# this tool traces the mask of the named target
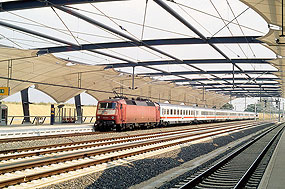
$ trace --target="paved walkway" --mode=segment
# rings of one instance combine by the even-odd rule
[[[283,133],[278,144],[277,145],[269,164],[258,188],[263,189],[285,189],[285,133],[283,130]]]

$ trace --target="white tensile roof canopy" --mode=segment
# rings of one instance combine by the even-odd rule
[[[61,1],[62,5],[55,1],[2,1],[1,5],[0,30],[0,63],[1,71],[0,86],[10,86],[12,95],[32,85],[54,98],[58,102],[64,102],[80,93],[85,92],[100,100],[107,98],[115,93],[134,98],[138,97],[147,98],[157,101],[168,101],[175,103],[195,104],[220,107],[232,98],[239,97],[279,97],[283,95],[282,58],[276,59],[276,54],[282,56],[282,46],[276,45],[276,36],[281,32],[276,30],[268,32],[266,21],[271,24],[281,26],[278,18],[279,11],[266,14],[272,5],[268,3],[256,4],[249,1],[242,3],[238,1],[205,2],[180,0],[171,2],[162,0],[142,1],[138,0],[126,1],[85,1]],[[260,16],[254,11],[265,13]],[[250,8],[255,6],[255,11]]]

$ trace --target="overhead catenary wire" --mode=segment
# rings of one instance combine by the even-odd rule
[[[145,8],[143,21],[142,28],[141,36],[141,40],[143,40],[144,31],[145,27],[146,18],[147,10],[148,0],[146,0]]]
[[[224,24],[226,25],[214,33],[211,37],[212,38],[215,36],[226,27],[230,24],[234,22],[233,21],[237,19],[237,18],[243,14],[248,10],[249,10],[249,7],[243,11],[234,18],[231,20],[226,24]]]
[[[195,33],[202,39],[206,41],[208,40],[202,35],[202,34],[197,31],[195,32],[193,33]],[[211,74],[210,75],[216,78],[220,78],[218,76]],[[227,56],[223,54],[223,52],[220,53],[226,58],[228,59],[230,58],[227,58]],[[211,46],[215,49],[217,49],[214,45],[210,44],[210,46]],[[185,12],[188,13],[181,7],[179,6],[181,5],[178,5],[180,8],[181,9]],[[191,17],[192,19],[191,15],[187,14]],[[230,83],[228,81],[225,82]],[[219,49],[218,52],[220,52]]]
[[[21,24],[29,26],[34,26],[38,27],[51,29],[60,31],[64,32],[68,32],[67,31],[66,29],[58,28],[57,28],[50,26],[45,25],[45,26],[35,23],[31,23],[20,21],[8,19],[2,18],[0,18],[0,20],[4,21],[13,22],[19,24]],[[107,39],[111,39],[116,40],[117,38],[110,37],[106,36],[99,35],[91,33],[89,33],[78,31],[71,30],[71,32],[78,34],[89,36],[97,37]],[[79,38],[78,36],[77,38]]]
[[[52,6],[51,8],[60,20],[67,30],[77,43],[80,47],[80,43],[79,42],[68,27],[63,20]]]
[[[21,46],[17,43],[7,37],[2,34],[0,34],[0,36],[1,36],[5,39],[6,39],[12,43],[13,44],[19,47],[20,48],[22,48],[22,46]]]
[[[226,0],[227,3],[233,15],[236,19],[236,21],[243,35],[244,37],[245,35],[245,34],[237,18],[236,17],[236,16],[229,2],[227,1],[229,0]],[[245,38],[250,49],[254,57],[256,57],[256,56],[252,48],[251,47],[251,46],[246,38]]]
[[[150,28],[151,29],[165,32],[178,35],[188,37],[195,37],[192,35],[181,33],[174,31],[169,30],[161,28],[148,25],[143,26],[146,28]],[[111,19],[126,23],[139,26],[142,26],[142,24],[135,22],[134,22],[127,20],[115,17],[109,16],[110,19],[111,17]],[[80,11],[91,14],[99,16],[104,16],[104,15],[93,12],[87,10],[81,9],[77,7],[66,6],[64,7],[68,7],[68,8]]]
[[[170,14],[182,23],[192,31],[196,34],[203,40],[206,42],[221,55],[224,57],[237,68],[241,71],[243,72],[242,68],[240,67],[235,63],[221,50],[215,45],[211,43],[207,40],[210,40],[204,36],[201,32],[194,27],[186,20],[181,15],[177,13],[169,6],[164,2],[161,0],[154,0],[156,3],[164,9]],[[249,78],[251,78],[246,72],[245,75]],[[226,82],[228,82],[227,80]]]
[[[61,43],[63,43],[72,45],[74,45],[69,42],[63,41],[64,40],[55,39],[54,37],[50,37],[46,35],[40,34],[37,32],[38,33],[33,32],[30,30],[28,31],[26,28],[25,32],[27,32],[27,30],[29,34],[30,33],[34,35],[38,35],[42,37],[57,41]],[[18,29],[20,28],[18,27],[13,27]],[[8,26],[11,27],[11,25]],[[22,30],[24,29],[19,29]],[[156,70],[158,70],[157,68]],[[6,25],[7,27],[7,24]]]
[[[38,22],[33,20],[17,14],[16,13],[8,12],[9,13],[16,16],[29,21],[35,23],[36,23],[46,28],[52,29],[59,32],[70,36],[70,34],[64,31],[60,30],[57,28],[53,28]],[[103,59],[107,61],[108,61],[108,59],[96,56],[94,54],[90,56],[92,56],[97,57],[95,58]],[[106,49],[120,55],[125,56],[121,54],[108,49]],[[78,38],[86,42],[90,43],[92,43],[88,41],[80,38]],[[99,52],[103,55],[105,54],[107,57],[107,53],[105,53]],[[82,52],[80,53],[84,54],[87,52]],[[96,52],[98,52],[97,50]],[[130,58],[129,56],[128,58]],[[114,59],[114,56],[113,57]]]
[[[179,8],[191,18],[200,26],[207,32],[211,35],[213,34],[205,27],[192,16],[191,17],[191,13],[190,15],[186,10],[182,8],[183,7],[179,5],[181,4],[178,4]],[[238,56],[238,54],[232,50],[232,49],[225,45],[224,45],[226,48],[234,54]]]
[[[230,32],[231,36],[234,36],[230,28],[229,29],[229,24],[228,26],[220,13],[212,1],[213,0],[210,0],[211,3],[217,13],[221,19],[228,30]],[[247,59],[248,57],[244,51],[241,47],[240,44],[237,44],[242,52]],[[240,57],[238,54],[236,55],[239,57]]]
[[[201,10],[199,10],[197,9],[186,5],[175,1],[173,0],[166,0],[170,2],[184,7],[195,11],[205,15],[207,15],[214,18],[219,19],[221,19],[218,16],[205,12]],[[258,30],[254,28],[253,28],[243,25],[240,26],[243,27],[243,28],[251,30],[259,33],[264,35],[267,33]],[[230,22],[230,21],[225,19],[226,22]],[[234,23],[232,23],[236,25],[238,24]]]
[[[139,37],[137,37],[130,32],[121,25],[120,25],[116,22],[110,17],[94,5],[91,3],[92,6],[101,13],[107,18],[120,28],[122,30],[126,32],[130,35],[135,39],[139,41],[141,40],[137,38]],[[157,57],[162,59],[163,57],[159,55],[158,54],[148,50],[140,46],[137,46],[141,49],[155,56],[157,56]],[[132,42],[124,40],[124,38],[119,36],[119,37],[125,41],[130,43],[133,44]],[[108,32],[109,34],[110,32],[113,36],[115,34],[112,32],[107,31],[109,30],[104,30]],[[136,44],[133,45],[136,46]]]
[[[73,11],[72,10],[65,7],[61,7],[57,6],[55,7],[61,10],[77,17],[79,17],[87,22],[92,23],[92,24],[100,27],[103,29],[108,30],[113,33],[130,40],[134,42],[135,43],[143,44],[146,47],[150,49],[159,53],[163,54],[163,55],[173,59],[176,61],[181,62],[181,60],[177,58],[170,54],[166,53],[165,52],[153,47],[139,41],[135,38],[132,38],[132,37],[125,34],[112,28],[108,26],[98,22],[83,15],[77,12]],[[192,65],[189,65],[192,67],[202,71],[201,69],[196,67]],[[149,67],[152,69],[155,69],[153,68]],[[158,70],[157,68],[156,70]]]

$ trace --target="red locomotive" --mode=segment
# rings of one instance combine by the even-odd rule
[[[137,100],[131,99],[115,98],[113,99],[109,99],[98,102],[96,117],[95,130],[99,130],[102,131],[106,130],[115,129],[118,131],[129,129],[132,129],[140,127],[153,127],[159,124],[160,120],[160,114],[159,105],[151,101],[140,99],[135,99]]]

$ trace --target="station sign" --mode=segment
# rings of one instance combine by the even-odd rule
[[[8,87],[0,87],[0,95],[3,95],[8,96],[9,94],[10,88]]]

